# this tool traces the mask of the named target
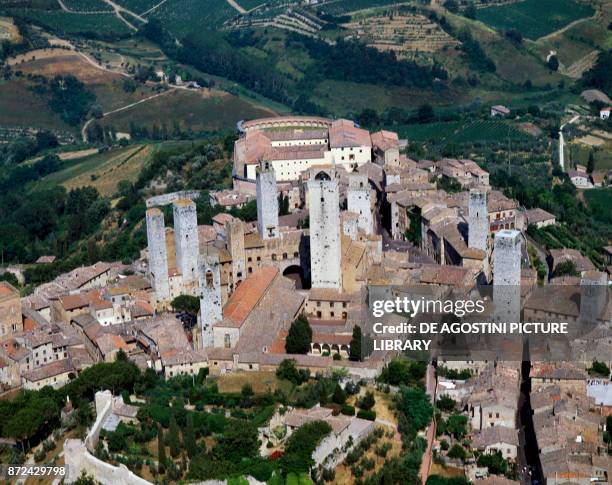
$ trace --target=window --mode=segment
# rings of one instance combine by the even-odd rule
[[[317,311],[316,314],[317,318],[319,318],[319,320],[322,316],[322,315],[321,311]]]
[[[212,271],[211,270],[207,270],[205,275],[206,285],[207,288],[213,288],[214,284],[214,280]]]

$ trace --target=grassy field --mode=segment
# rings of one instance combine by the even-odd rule
[[[612,143],[608,142],[607,144],[600,147],[589,147],[583,144],[575,143],[570,144],[570,157],[571,161],[586,166],[589,158],[589,153],[592,151],[595,163],[595,170],[612,170]]]
[[[520,31],[525,37],[533,40],[549,34],[564,27],[575,20],[593,15],[594,11],[590,6],[570,0],[524,0],[524,1],[501,6],[494,6],[477,10],[477,19],[499,30],[505,30],[514,28]]]
[[[591,189],[584,191],[584,195],[587,201],[589,206],[592,210],[595,218],[600,221],[608,224],[612,224],[612,189],[609,188],[605,189]]]
[[[96,187],[101,194],[107,196],[112,195],[116,190],[118,182],[122,180],[135,181],[143,165],[153,151],[152,147],[145,145],[137,145],[112,150],[84,158],[71,160],[66,163],[64,169],[49,175],[36,184],[35,189],[44,189],[57,185],[61,185],[69,189],[88,185]]]
[[[273,372],[258,371],[256,372],[239,372],[227,374],[220,376],[217,383],[220,393],[237,393],[241,391],[242,387],[246,384],[250,384],[255,393],[265,393],[269,391],[273,392],[279,388],[288,394],[291,390],[291,384],[286,381],[280,381]]]
[[[0,126],[7,127],[18,127],[23,128],[32,127],[42,129],[46,129],[70,131],[72,129],[62,121],[59,116],[52,111],[48,106],[47,101],[33,94],[28,88],[29,84],[27,82],[18,80],[12,80],[5,82],[0,81]]]
[[[193,91],[177,90],[171,93],[141,104],[130,109],[116,113],[104,118],[103,124],[112,126],[119,131],[129,131],[130,123],[151,127],[154,123],[160,126],[165,123],[169,128],[175,122],[180,124],[183,129],[190,129],[194,131],[203,131],[225,129],[233,129],[237,121],[241,119],[249,119],[274,115],[274,112],[256,106],[235,96],[217,91]]]
[[[0,17],[0,38],[8,40],[10,42],[16,42],[20,40],[20,35],[18,29],[11,18],[4,17]]]

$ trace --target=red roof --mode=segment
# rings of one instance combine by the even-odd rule
[[[257,270],[239,285],[228,301],[223,311],[224,319],[228,319],[238,326],[241,326],[260,300],[265,294],[278,273],[278,269],[271,267],[264,267]]]

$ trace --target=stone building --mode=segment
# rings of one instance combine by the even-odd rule
[[[177,268],[181,273],[184,284],[188,285],[198,281],[198,264],[199,248],[197,224],[197,215],[195,202],[189,199],[178,199],[173,204],[173,211],[175,238],[176,254],[176,262]]]
[[[221,280],[220,265],[218,259],[214,256],[207,256],[202,258],[199,267],[200,305],[200,313],[199,318],[202,338],[201,343],[201,347],[209,347],[213,345],[213,325],[222,320],[223,316],[222,309]]]
[[[349,185],[347,193],[347,205],[348,211],[358,214],[358,228],[364,231],[366,235],[374,233],[374,223],[372,201],[372,192],[369,184],[367,175],[355,174],[349,174]]]
[[[149,272],[158,302],[169,300],[170,296],[168,269],[168,259],[166,243],[166,233],[164,221],[164,216],[160,209],[156,208],[151,208],[146,211],[147,238],[148,244]]]
[[[519,322],[521,305],[520,296],[521,268],[521,255],[522,237],[519,231],[505,229],[495,233],[493,259],[493,299],[496,308],[495,312],[500,321]]]
[[[0,282],[0,340],[3,340],[21,332],[23,329],[21,307],[21,301],[19,291],[7,282]]]
[[[278,238],[279,228],[279,210],[276,181],[274,170],[269,165],[264,161],[256,177],[257,205],[257,224],[260,235],[262,239]]]
[[[308,190],[310,202],[310,261],[312,288],[333,288],[340,289],[342,285],[341,270],[341,248],[339,202],[339,193],[337,181],[331,180],[326,176],[316,177],[308,182]]]
[[[487,203],[487,194],[486,190],[480,189],[471,189],[469,195],[468,218],[468,247],[481,250],[486,254],[484,261],[483,271],[487,280],[490,278],[489,263],[489,219]]]

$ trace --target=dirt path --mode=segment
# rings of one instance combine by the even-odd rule
[[[239,13],[243,14],[247,13],[247,10],[242,7],[234,0],[226,0],[228,4],[238,11]]]
[[[127,105],[108,112],[103,113],[102,118],[92,118],[87,121],[84,125],[81,131],[81,136],[84,143],[88,143],[87,136],[87,130],[90,124],[95,120],[104,118],[108,116],[131,108],[148,101],[167,94],[174,91],[173,87],[167,90],[148,97]]]
[[[64,4],[62,0],[57,0],[62,10],[68,13],[79,14],[84,15],[105,14],[109,14],[114,12],[112,10],[96,11],[79,11],[73,10],[69,8]]]
[[[596,11],[594,15],[590,17],[578,19],[568,24],[560,29],[553,32],[537,39],[536,42],[544,41],[563,33],[568,30],[577,25],[583,22],[591,20],[595,20],[600,15],[600,11]]]
[[[169,0],[162,0],[161,2],[155,5],[146,11],[140,14],[143,17],[154,11],[168,1]]]

